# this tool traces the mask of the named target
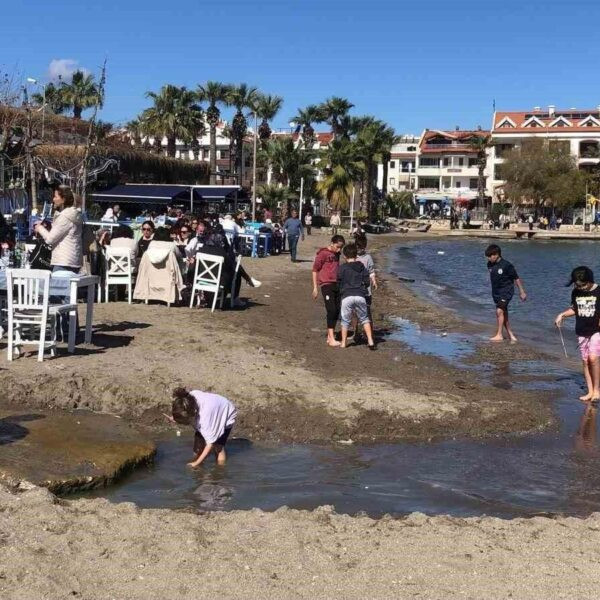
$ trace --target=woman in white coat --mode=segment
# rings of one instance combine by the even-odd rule
[[[83,252],[82,235],[83,221],[81,212],[76,208],[74,194],[68,186],[61,185],[55,190],[53,200],[54,207],[57,212],[53,220],[50,232],[40,223],[35,225],[34,230],[52,249],[51,260],[52,271],[69,271],[77,273],[81,270],[83,259]]]

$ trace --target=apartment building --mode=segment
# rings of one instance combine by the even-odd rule
[[[399,142],[392,147],[390,159],[388,162],[387,177],[387,192],[395,191],[412,190],[415,188],[417,155],[420,138],[413,135],[405,135],[401,137]],[[378,164],[377,188],[384,189],[384,173],[383,164]]]
[[[596,167],[600,162],[600,106],[586,110],[573,108],[566,110],[558,110],[551,104],[546,110],[536,106],[532,111],[496,111],[493,116],[489,165],[491,177],[494,200],[501,200],[503,196],[502,164],[506,153],[521,144],[524,140],[535,138],[547,140],[551,144],[559,144],[570,151],[577,161],[579,168],[584,170]]]
[[[479,129],[464,131],[457,129],[453,131],[431,130],[427,129],[423,132],[418,146],[415,189],[417,202],[422,206],[435,202],[444,205],[466,203],[476,198],[478,193],[478,180],[477,151],[473,146],[473,140],[478,137],[486,137],[490,132]],[[486,191],[489,190],[489,165],[486,169]]]

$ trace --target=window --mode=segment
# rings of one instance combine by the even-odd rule
[[[503,169],[504,165],[500,164],[501,165],[496,165],[495,168],[494,179],[498,181],[503,181],[505,178],[503,171]]]
[[[390,161],[389,164],[389,168],[391,169],[395,169],[395,161]]]
[[[444,157],[443,162],[444,167],[448,167],[451,165],[451,161],[450,157]]]
[[[395,179],[394,177],[390,177],[389,180],[389,185],[391,186],[395,186]]]
[[[456,180],[455,185],[456,188],[459,189],[462,187],[462,184],[460,180]]]
[[[438,158],[426,157],[420,157],[419,160],[419,166],[424,167],[438,167],[439,165],[439,160]]]
[[[220,159],[222,160],[229,159],[229,151],[227,150],[221,150],[219,151],[220,155]]]
[[[468,165],[469,167],[473,167],[477,166],[478,162],[478,159],[473,157],[469,157],[468,160]]]
[[[469,188],[472,190],[477,190],[478,188],[478,178],[470,178],[469,183]]]
[[[408,146],[407,148],[407,152],[414,152],[416,151],[416,147],[414,146]]]
[[[419,177],[419,189],[439,189],[440,182],[438,177],[434,177],[436,178],[430,177]]]
[[[414,172],[415,168],[415,164],[414,161],[402,161],[401,165],[401,169],[403,173],[407,173]]]
[[[464,163],[464,158],[462,157],[458,157],[458,166],[462,167]]]
[[[496,144],[495,147],[496,157],[501,158],[504,156],[514,148],[514,144]]]

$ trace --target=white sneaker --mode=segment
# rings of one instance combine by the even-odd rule
[[[262,283],[261,281],[254,279],[256,278],[251,277],[251,281],[252,287],[257,288],[261,287]]]

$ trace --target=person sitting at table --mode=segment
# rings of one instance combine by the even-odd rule
[[[58,214],[54,218],[50,232],[40,223],[35,224],[34,229],[52,249],[51,263],[53,271],[70,271],[76,273],[80,271],[83,261],[82,235],[83,221],[82,214],[75,206],[75,198],[71,189],[67,186],[62,185],[54,190],[53,203]]]
[[[154,236],[155,228],[153,221],[147,220],[142,223],[141,232],[142,230],[142,236],[137,244],[137,257],[140,261],[147,249]]]
[[[180,300],[182,291],[185,287],[182,276],[179,262],[180,256],[176,245],[170,238],[170,231],[165,227],[160,227],[155,230],[154,236],[140,261],[133,299],[142,300],[157,300],[172,304]]]
[[[135,242],[133,230],[127,225],[120,225],[113,229],[109,244],[111,248],[121,248],[128,249],[130,253],[131,264],[135,267],[137,259],[138,248],[138,244]]]

